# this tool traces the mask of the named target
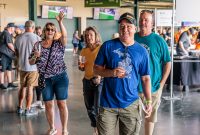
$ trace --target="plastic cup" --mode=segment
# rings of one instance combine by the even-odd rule
[[[85,56],[79,56],[79,66],[82,68],[84,68],[85,64],[86,61]]]

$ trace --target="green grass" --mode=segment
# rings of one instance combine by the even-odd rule
[[[101,13],[100,11],[99,15],[99,19],[112,20],[114,20],[114,16],[112,15],[107,14],[105,13]]]
[[[48,18],[57,18],[55,17],[59,15],[59,13],[58,12],[52,11],[48,11]]]

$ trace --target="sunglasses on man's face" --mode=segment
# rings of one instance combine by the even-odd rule
[[[50,31],[54,32],[55,30],[50,28],[46,28],[46,31]]]

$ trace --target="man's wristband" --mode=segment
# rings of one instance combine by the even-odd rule
[[[152,103],[152,101],[150,100],[146,100],[145,103],[147,105]]]

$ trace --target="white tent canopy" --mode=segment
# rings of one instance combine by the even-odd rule
[[[184,22],[182,21],[195,22],[200,22],[200,0],[176,0],[176,20],[179,21]]]

